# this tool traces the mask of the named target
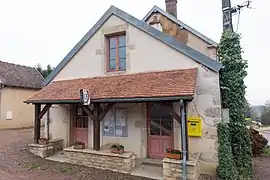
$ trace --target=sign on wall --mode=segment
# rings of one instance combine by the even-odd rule
[[[80,100],[82,105],[90,105],[90,101],[91,103],[90,99],[90,95],[89,91],[85,89],[81,89],[80,92]]]

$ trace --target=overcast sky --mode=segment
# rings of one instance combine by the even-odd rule
[[[35,66],[39,63],[45,67],[48,63],[55,67],[71,49],[94,24],[112,4],[123,10],[140,19],[155,5],[165,9],[165,0],[137,0],[135,1],[127,0],[29,0],[0,0],[0,60],[31,66]],[[242,36],[241,42],[244,52],[243,57],[249,61],[248,76],[246,79],[247,91],[247,97],[251,104],[263,104],[265,100],[270,99],[270,82],[266,75],[269,71],[270,60],[268,53],[270,50],[270,36],[268,35],[270,31],[270,15],[269,8],[270,2],[263,0],[253,0],[252,5],[253,9],[246,9],[241,13],[238,31]],[[221,0],[178,0],[178,18],[182,21],[214,40],[219,42],[222,29],[222,23]],[[246,0],[232,0],[232,5],[241,4]],[[234,22],[236,29],[236,18]]]

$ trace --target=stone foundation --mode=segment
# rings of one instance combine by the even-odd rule
[[[53,139],[49,141],[49,142],[53,144],[53,154],[54,154],[59,151],[62,151],[63,149],[64,144],[64,140],[59,138],[57,139]]]
[[[45,145],[37,144],[29,144],[28,147],[29,151],[34,154],[34,155],[39,156],[43,158],[45,158],[53,155],[53,145],[54,144],[50,143]]]
[[[109,170],[117,172],[126,173],[130,173],[131,169],[136,166],[135,165],[135,153],[131,152],[126,152],[122,154],[114,154],[109,151],[110,150],[105,150],[97,151],[89,149],[78,150],[73,148],[74,147],[71,147],[64,149],[65,155],[68,159],[69,163],[87,166],[88,167],[92,167],[96,168]]]
[[[40,144],[35,144],[33,143],[28,145],[28,148],[30,152],[37,156],[44,158],[54,155],[57,151],[59,151],[63,150],[63,139],[54,139],[49,141],[49,144],[42,145]]]
[[[181,178],[182,178],[182,160],[178,160],[166,158],[164,158],[163,161],[163,176],[164,180],[177,180]],[[199,176],[198,161],[199,163],[199,154],[194,154],[192,158],[191,157],[189,161],[187,161],[187,175],[189,180],[197,180]]]

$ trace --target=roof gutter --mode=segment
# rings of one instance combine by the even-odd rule
[[[99,99],[95,99],[91,100],[91,102],[95,103],[127,103],[142,102],[146,102],[165,101],[175,101],[184,100],[191,101],[193,98],[193,96],[176,96],[172,97],[155,97],[137,98],[117,98]],[[24,103],[30,104],[28,103],[37,104],[65,104],[80,103],[80,100],[78,99],[76,100],[32,100],[34,101],[28,100],[24,101]]]

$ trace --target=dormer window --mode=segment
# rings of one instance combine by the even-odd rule
[[[107,63],[107,71],[125,71],[126,69],[126,37],[125,33],[121,34],[108,36],[106,38],[107,46],[106,50],[107,58],[106,57]]]

